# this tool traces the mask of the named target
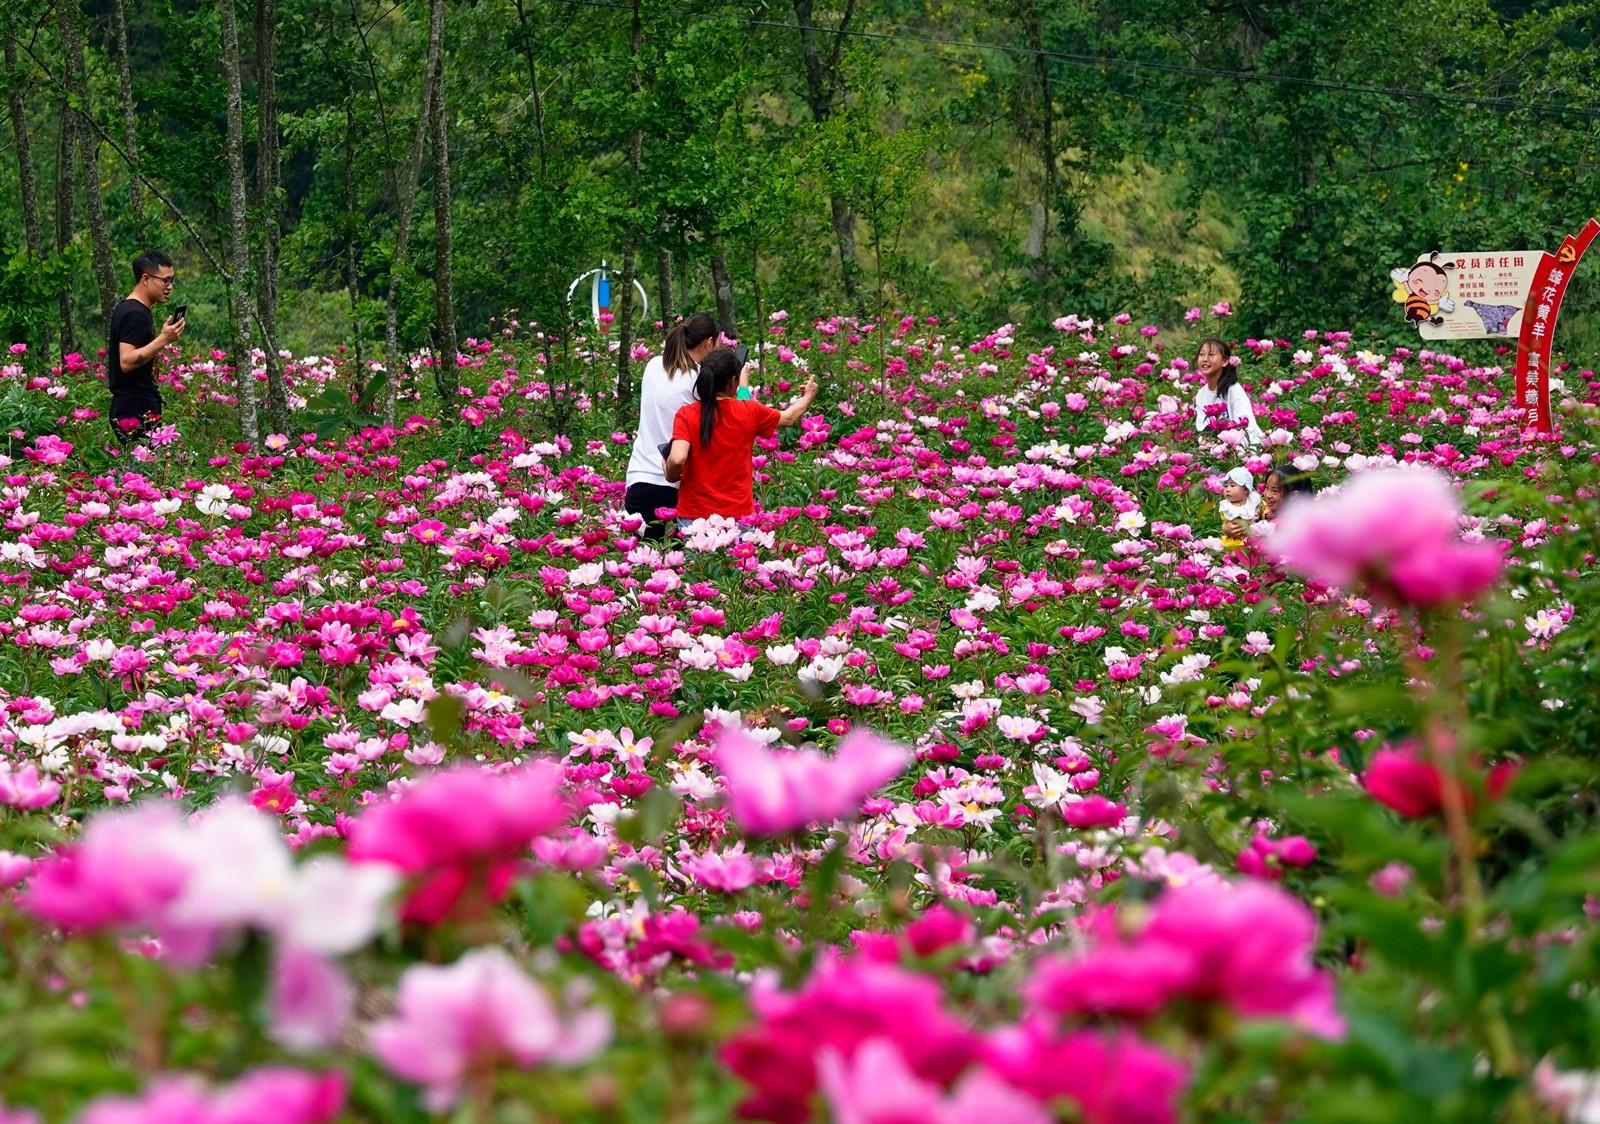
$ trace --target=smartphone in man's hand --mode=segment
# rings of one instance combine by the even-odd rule
[[[175,321],[182,321],[186,319],[187,309],[187,304],[175,306],[172,313],[172,319]]]
[[[663,461],[667,460],[670,453],[671,443],[669,440],[658,445],[658,450]]]

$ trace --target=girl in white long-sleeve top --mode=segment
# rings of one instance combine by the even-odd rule
[[[1263,434],[1248,396],[1238,381],[1229,346],[1219,338],[1208,338],[1201,343],[1196,359],[1196,366],[1207,382],[1197,390],[1195,397],[1196,431],[1202,434],[1213,427],[1213,415],[1226,423],[1243,423],[1247,446],[1257,446],[1262,442]]]

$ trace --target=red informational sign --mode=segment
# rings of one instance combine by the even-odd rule
[[[1554,432],[1549,385],[1553,338],[1561,303],[1572,274],[1585,252],[1600,234],[1600,219],[1591,218],[1577,233],[1568,236],[1554,254],[1544,253],[1536,268],[1521,319],[1515,374],[1516,404],[1523,414],[1525,426],[1544,434]]]

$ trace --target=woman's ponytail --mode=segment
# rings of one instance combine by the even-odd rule
[[[694,388],[694,396],[701,403],[700,420],[700,442],[702,447],[709,447],[713,435],[718,413],[718,399],[723,392],[739,378],[740,366],[734,352],[725,348],[711,351],[701,363]]]
[[[666,336],[663,352],[663,366],[669,378],[681,371],[687,371],[693,368],[694,362],[690,355],[692,350],[718,334],[718,324],[709,313],[699,313],[690,316],[673,327]]]

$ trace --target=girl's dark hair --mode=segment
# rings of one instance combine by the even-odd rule
[[[694,365],[688,352],[717,335],[719,329],[716,321],[709,313],[698,313],[690,316],[673,327],[666,336],[663,354],[663,365],[669,378],[681,371],[688,371]]]
[[[1290,466],[1286,468],[1274,468],[1268,476],[1278,476],[1285,498],[1296,495],[1316,495],[1316,489],[1309,473],[1302,473]]]
[[[1232,349],[1225,341],[1216,337],[1210,337],[1201,341],[1197,349],[1197,355],[1208,347],[1213,347],[1220,351],[1224,358],[1224,367],[1218,378],[1216,393],[1219,397],[1225,399],[1230,389],[1238,383],[1236,371],[1231,363]]]
[[[741,369],[733,350],[726,348],[719,348],[712,351],[702,360],[694,389],[694,396],[701,403],[700,422],[700,439],[702,447],[710,447],[718,410],[718,397],[739,378]]]

